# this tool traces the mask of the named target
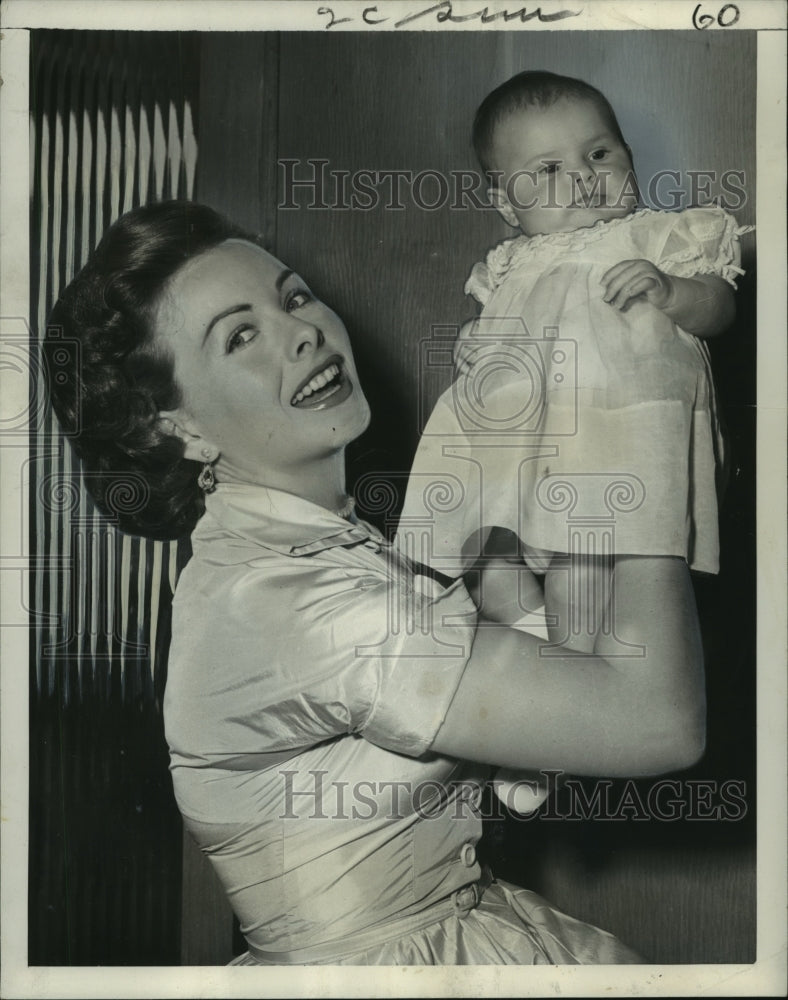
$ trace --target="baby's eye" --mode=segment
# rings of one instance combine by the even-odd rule
[[[230,354],[237,350],[245,347],[254,340],[257,335],[257,329],[249,324],[243,324],[234,330],[229,336],[226,345],[226,353]]]
[[[304,289],[295,289],[287,294],[284,301],[284,308],[286,312],[290,312],[305,305],[313,300],[311,293]]]
[[[590,155],[590,159],[597,161],[604,159],[608,151],[603,148],[592,151]]]

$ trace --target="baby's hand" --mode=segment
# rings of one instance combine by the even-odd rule
[[[603,299],[613,307],[625,312],[633,299],[643,297],[658,309],[663,310],[669,307],[674,297],[674,288],[672,278],[658,269],[654,264],[647,260],[627,260],[619,263],[606,272],[600,281],[605,289]]]

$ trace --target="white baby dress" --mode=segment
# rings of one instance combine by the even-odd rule
[[[558,552],[585,551],[684,556],[694,570],[718,572],[717,497],[723,451],[707,347],[642,298],[633,301],[623,313],[604,302],[601,278],[612,266],[624,260],[647,259],[671,275],[717,274],[733,285],[741,272],[738,236],[746,229],[721,208],[707,207],[675,212],[644,210],[573,232],[506,239],[472,269],[466,288],[484,307],[469,337],[480,345],[469,367],[439,399],[422,434],[400,523],[400,536],[416,531],[420,559],[456,577],[472,562],[485,528],[495,525],[512,530],[530,546]]]

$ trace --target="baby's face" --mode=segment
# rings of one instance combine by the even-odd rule
[[[495,168],[503,173],[498,189],[506,195],[502,213],[510,224],[519,226],[525,235],[547,234],[570,231],[594,225],[597,221],[626,216],[637,207],[638,195],[630,154],[593,101],[563,98],[546,108],[528,108],[514,112],[500,122],[495,132],[492,156]]]

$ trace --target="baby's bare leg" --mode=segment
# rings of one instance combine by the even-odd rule
[[[523,560],[520,540],[509,530],[495,527],[485,530],[485,537],[482,545],[478,535],[469,540],[468,551],[476,551],[480,546],[482,551],[466,581],[482,617],[491,622],[513,625],[529,613],[538,612],[544,604],[542,588],[536,577]]]
[[[573,554],[555,555],[545,576],[545,607],[548,623],[548,630],[551,642],[563,645],[580,653],[593,653],[597,637],[604,624],[608,609],[612,576],[612,561],[603,557]]]

